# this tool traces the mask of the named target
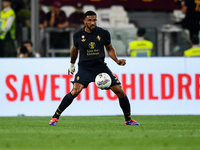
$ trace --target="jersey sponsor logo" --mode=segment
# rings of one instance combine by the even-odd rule
[[[96,46],[95,42],[90,42],[89,44],[89,48],[92,49],[94,49]]]
[[[101,38],[98,34],[97,38],[100,42]]]
[[[87,50],[87,54],[88,56],[93,55],[99,55],[99,50],[97,49],[89,49],[91,50]]]

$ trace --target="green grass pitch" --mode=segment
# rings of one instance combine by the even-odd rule
[[[57,126],[49,126],[48,124],[51,117],[0,117],[0,150],[8,149],[13,150],[85,150],[200,150],[200,116],[190,115],[192,116],[135,116],[132,118],[136,120],[142,125],[138,126],[125,126],[123,116],[81,116],[77,117],[67,116],[61,116]]]

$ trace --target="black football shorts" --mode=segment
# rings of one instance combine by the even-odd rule
[[[119,80],[117,78],[111,71],[107,66],[107,65],[96,66],[92,67],[80,66],[79,64],[78,69],[78,71],[75,76],[74,81],[71,83],[79,83],[83,85],[85,89],[86,87],[87,89],[88,84],[91,82],[95,82],[95,77],[100,73],[105,73],[109,74],[109,75],[111,78],[112,82],[110,87],[112,87],[112,86],[121,84]]]

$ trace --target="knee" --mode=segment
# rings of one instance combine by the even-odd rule
[[[81,91],[81,89],[75,88],[73,88],[71,92],[71,95],[72,93],[73,97],[77,97],[78,95]]]
[[[116,86],[112,89],[113,91],[118,97],[119,98],[124,98],[125,96],[125,94],[121,87],[122,86]]]
[[[118,97],[119,98],[124,98],[125,96],[125,94],[123,90],[122,89],[118,91],[117,90],[116,94]]]

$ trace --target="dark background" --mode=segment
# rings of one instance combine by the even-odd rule
[[[138,10],[164,10],[168,11],[176,9],[180,9],[180,7],[176,5],[175,6],[174,0],[44,0],[44,4],[46,5],[50,5],[55,1],[59,1],[63,4],[61,5],[70,5],[75,6],[77,2],[81,2],[85,5],[93,5],[97,8],[108,8],[113,5],[123,5],[125,9]]]

